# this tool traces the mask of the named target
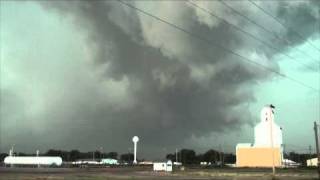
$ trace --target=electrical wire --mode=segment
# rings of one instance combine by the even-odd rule
[[[249,22],[257,26],[258,27],[259,27],[266,32],[274,36],[277,40],[282,40],[279,42],[283,42],[283,41],[288,45],[293,42],[289,41],[288,40],[281,37],[274,32],[269,30],[263,26],[257,23],[248,17],[244,15],[240,12],[235,9],[226,3],[222,0],[216,0],[218,1],[226,7],[233,11],[233,12],[237,14],[248,21]],[[310,57],[311,58],[312,58],[312,60],[317,62],[318,64],[319,62],[315,60],[313,60],[314,57],[313,57],[309,55],[303,51],[297,48],[296,50]]]
[[[310,89],[314,91],[319,91],[319,90],[300,81],[285,75],[268,67],[262,65],[248,58],[218,44],[212,41],[210,41],[203,37],[194,33],[192,33],[188,31],[173,23],[167,21],[161,18],[143,10],[137,7],[125,2],[121,0],[118,0],[118,2],[122,3],[122,4],[139,12],[144,14],[172,27],[173,28],[183,32],[192,37],[198,39],[207,43],[208,44],[212,45],[221,49],[228,53],[232,54],[232,55],[240,57],[240,59],[250,63],[253,64],[254,64],[263,69],[274,73],[281,77],[287,78],[288,79],[295,83]]]
[[[302,38],[304,37],[296,31],[291,28],[286,27],[280,20],[267,11],[256,3],[255,4],[254,0],[247,0],[250,2],[256,7],[266,14],[267,15],[269,16],[277,22],[285,29],[289,31],[290,29],[295,35],[296,33],[296,36],[303,40],[306,38]],[[307,43],[315,49],[319,51],[320,51],[320,49],[318,48],[314,45],[308,40],[307,39]]]
[[[312,67],[298,61],[296,59],[289,55],[284,53],[281,53],[280,50],[276,48],[270,44],[248,32],[244,30],[238,26],[235,25],[229,22],[223,18],[217,15],[211,11],[196,4],[197,3],[192,2],[192,0],[190,0],[186,1],[194,7],[201,10],[218,19],[222,21],[228,25],[254,39],[260,42],[266,46],[272,49],[276,52],[280,52],[280,54],[281,54],[287,57],[291,60],[308,68],[309,69],[313,70],[317,70],[317,68]]]

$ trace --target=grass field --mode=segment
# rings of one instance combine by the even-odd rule
[[[75,180],[109,180],[113,179],[132,180],[148,179],[151,180],[172,179],[187,180],[187,179],[194,180],[246,180],[271,180],[272,178],[270,169],[195,169],[187,169],[184,171],[177,170],[171,173],[157,172],[153,172],[150,167],[112,168],[35,168],[2,168],[0,170],[0,180]],[[318,179],[316,169],[278,169],[275,179],[280,180],[312,180]]]

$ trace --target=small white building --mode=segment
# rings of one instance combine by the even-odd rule
[[[143,161],[138,163],[140,165],[153,165],[153,162],[151,161]]]
[[[153,170],[155,171],[159,171],[172,172],[172,161],[168,160],[170,161],[164,162],[154,162],[153,165]]]
[[[282,166],[288,168],[294,167],[292,168],[297,167],[298,167],[302,164],[300,163],[298,163],[288,159],[283,159],[282,162]]]
[[[95,160],[78,160],[71,163],[74,165],[96,165],[101,164],[101,163]]]
[[[305,162],[307,162],[307,166],[318,166],[318,158],[311,158],[313,159],[309,159]]]
[[[107,158],[105,159],[101,159],[101,164],[112,165],[118,165],[119,164],[117,159]]]

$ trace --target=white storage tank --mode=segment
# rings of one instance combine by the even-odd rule
[[[8,156],[4,159],[4,163],[6,164],[13,165],[44,165],[51,166],[49,165],[57,166],[61,166],[62,164],[62,158],[60,157],[44,156],[38,157],[40,156]]]
[[[260,123],[256,126],[254,131],[255,135],[255,141],[254,146],[257,147],[268,147],[281,148],[282,146],[282,131],[281,127],[277,125],[274,121],[274,106],[272,105],[268,105],[270,106],[265,106],[261,111],[261,119]],[[271,140],[272,138],[273,142]]]

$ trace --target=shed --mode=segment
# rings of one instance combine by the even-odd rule
[[[307,166],[318,166],[318,158],[311,158],[313,159],[308,159],[307,162]]]
[[[153,165],[153,170],[156,171],[160,171],[171,172],[172,170],[172,161],[168,160],[170,161],[164,162],[154,162]]]
[[[117,159],[114,159],[109,158],[105,159],[101,159],[101,164],[114,165],[118,165],[119,164]]]

